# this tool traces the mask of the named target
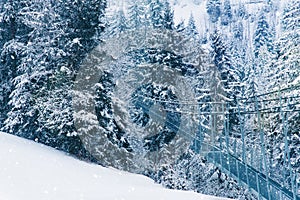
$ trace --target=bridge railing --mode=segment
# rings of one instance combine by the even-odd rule
[[[221,106],[224,108],[221,112],[215,112],[214,108],[210,109],[211,114],[205,113],[200,113],[200,115],[210,115],[211,122],[218,115],[224,119],[222,134],[218,133],[214,123],[210,124],[211,128],[206,130],[213,139],[206,140],[213,143],[211,146],[218,147],[207,154],[209,160],[230,173],[239,181],[244,183],[257,192],[260,198],[271,199],[299,199],[300,191],[299,187],[300,185],[300,120],[300,95],[296,92],[300,88],[298,85],[262,94],[236,100],[236,104],[233,108],[228,102]],[[227,163],[233,163],[228,165]]]
[[[235,178],[239,183],[244,184],[251,189],[257,192],[259,199],[278,200],[283,200],[287,199],[296,200],[300,200],[300,111],[300,96],[297,92],[300,86],[295,86],[287,88],[281,89],[267,93],[253,96],[248,98],[236,99],[235,102],[200,102],[196,105],[192,102],[180,102],[183,104],[188,104],[185,109],[173,110],[169,112],[178,112],[191,115],[198,117],[199,127],[198,131],[195,136],[182,130],[189,137],[194,140],[193,147],[194,151],[206,156],[208,160]],[[194,106],[200,108],[196,113]],[[161,101],[159,98],[154,101]],[[193,110],[188,108],[193,106]]]

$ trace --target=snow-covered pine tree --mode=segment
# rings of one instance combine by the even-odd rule
[[[272,69],[270,72],[270,86],[273,86],[273,89],[281,87],[282,84],[288,85],[292,84],[297,84],[298,82],[294,82],[300,74],[300,72],[297,66],[299,66],[299,57],[300,53],[298,45],[300,41],[300,37],[299,33],[300,27],[299,23],[300,21],[300,9],[299,0],[288,3],[285,8],[283,14],[281,22],[281,32],[279,37],[276,41],[274,47],[274,51],[277,57]]]
[[[254,53],[255,57],[258,57],[259,53],[261,47],[266,46],[269,51],[272,51],[273,49],[273,36],[272,36],[270,28],[265,16],[266,15],[262,12],[259,17],[254,35]]]
[[[3,44],[1,56],[1,67],[5,75],[4,79],[0,80],[5,82],[0,86],[3,87],[4,99],[3,106],[4,112],[8,116],[5,116],[4,129],[11,133],[18,134],[18,135],[23,134],[25,135],[29,133],[27,132],[22,133],[22,130],[18,131],[18,130],[23,128],[28,131],[29,127],[28,123],[31,122],[33,113],[31,113],[28,107],[31,103],[30,82],[28,79],[28,74],[31,68],[27,66],[20,66],[22,58],[26,55],[25,50],[26,43],[28,42],[28,36],[32,29],[27,25],[26,14],[22,15],[19,13],[26,13],[26,11],[30,5],[30,1],[8,1],[3,5],[5,13],[2,13],[2,31],[5,43]],[[17,99],[13,97],[17,95]]]
[[[231,57],[229,54],[229,50],[224,42],[220,33],[215,32],[211,36],[211,46],[213,50],[212,55],[215,66],[218,71],[219,77],[215,80],[220,82],[216,84],[218,88],[214,88],[218,91],[214,94],[218,101],[228,101],[230,105],[228,105],[230,109],[229,112],[233,112],[233,107],[236,107],[236,101],[240,96],[241,85],[240,82],[240,75],[238,70],[234,68],[234,66],[232,63]],[[238,125],[238,118],[237,114],[229,114],[230,130],[233,130],[235,125]]]
[[[210,21],[213,23],[219,22],[218,21],[221,14],[221,4],[220,0],[208,0],[206,6],[207,12],[209,16]]]
[[[234,93],[238,91],[233,88],[229,88],[234,86],[234,84],[238,79],[231,63],[231,57],[228,52],[228,48],[224,42],[220,33],[216,32],[211,36],[211,45],[213,49],[213,58],[215,66],[216,66],[220,73],[222,82],[224,86],[227,91],[225,92],[228,94],[228,98],[233,99],[235,98],[229,97]]]
[[[15,67],[18,61],[16,55],[19,55],[22,48],[23,44],[12,40],[16,38],[16,29],[20,27],[20,22],[17,18],[17,14],[19,9],[17,5],[12,1],[9,2],[5,1],[1,1],[0,4],[0,35],[1,62],[0,63],[0,128],[2,128],[7,113],[9,109],[8,103],[10,94],[12,89],[12,80],[15,75]]]
[[[21,8],[22,15],[18,15],[17,22],[9,29],[14,37],[9,41],[5,43],[2,54],[2,63],[7,64],[15,73],[11,78],[13,84],[9,102],[10,107],[5,122],[4,130],[14,134],[33,139],[57,148],[80,155],[80,139],[73,137],[67,140],[67,135],[72,135],[74,128],[72,124],[71,99],[71,92],[70,88],[72,81],[82,59],[96,44],[92,39],[96,29],[99,25],[99,17],[104,14],[105,5],[105,1],[98,0],[86,2],[76,1],[57,1],[59,2],[37,0],[23,5],[21,1],[14,1],[15,4]],[[70,74],[64,73],[58,73],[62,68],[67,69]],[[27,26],[21,26],[17,24],[22,22]],[[25,40],[30,36],[30,41]],[[28,32],[23,30],[31,30]]]
[[[293,97],[299,94],[300,89],[298,88],[300,73],[299,69],[300,61],[300,50],[299,46],[300,42],[300,1],[298,0],[288,2],[284,10],[281,23],[282,31],[280,36],[276,43],[276,48],[278,55],[277,61],[273,66],[270,85],[274,86],[278,89],[282,89],[282,85],[284,85],[293,88],[291,90],[279,95]],[[299,128],[300,117],[299,112],[291,112],[286,114],[287,124],[289,128],[288,135],[288,143],[290,151],[291,161],[291,165],[297,174],[299,172],[300,159],[299,148],[300,141],[299,134]],[[270,135],[271,147],[272,145],[274,153],[275,166],[288,171],[287,166],[283,166],[284,162],[284,146],[279,144],[284,143],[283,127],[280,123],[280,117],[278,114],[272,116],[270,126],[271,130],[273,130]],[[291,98],[290,104],[296,103],[297,99]],[[290,107],[292,109],[298,109],[298,105]],[[279,177],[283,176],[279,173]],[[289,177],[281,177],[286,179]]]
[[[240,2],[239,1],[238,7],[236,13],[236,17],[239,17],[241,19],[247,19],[249,14],[248,14],[247,10],[245,6],[245,4],[244,4]]]
[[[255,59],[253,61],[252,72],[252,76],[255,80],[254,81],[257,87],[252,95],[256,95],[265,93],[267,87],[271,91],[269,80],[270,80],[269,74],[272,73],[272,63],[275,58],[273,45],[274,35],[275,34],[272,29],[269,25],[266,18],[265,13],[261,10],[257,23],[256,29],[254,35],[254,55]]]
[[[223,4],[223,7],[221,17],[221,24],[225,26],[229,25],[232,21],[232,12],[230,0],[225,0]]]
[[[172,9],[168,0],[165,0],[164,5],[164,28],[171,30],[175,29],[174,28],[174,11]]]
[[[239,79],[240,84],[241,82],[240,89],[240,93],[238,98],[245,96],[245,83],[247,67],[246,56],[246,52],[247,46],[245,45],[244,34],[244,28],[243,23],[242,21],[238,21],[234,23],[233,28],[233,34],[231,38],[230,39],[230,45],[229,49],[232,60],[232,64],[237,71],[237,72]]]
[[[54,30],[43,37],[51,39],[45,44],[39,41],[39,37],[35,38],[38,45],[45,46],[47,50],[44,55],[48,62],[46,66],[50,67],[51,71],[46,83],[47,89],[42,93],[38,94],[38,104],[36,106],[39,111],[39,121],[40,125],[38,130],[40,141],[80,156],[87,156],[82,146],[79,138],[76,134],[73,118],[72,101],[72,87],[74,78],[83,58],[97,45],[94,38],[97,28],[102,24],[101,20],[103,17],[106,5],[106,1],[98,0],[87,1],[89,2],[75,1],[62,1],[53,5],[52,9],[58,18],[53,18],[48,29],[45,22],[42,22],[44,31],[41,32],[46,33],[45,29]],[[51,19],[50,15],[45,19]],[[47,135],[42,135],[46,133]]]
[[[131,1],[128,10],[128,16],[129,14],[128,21],[128,25],[130,28],[131,29],[137,29],[145,26],[146,20],[147,20],[146,18],[147,16],[145,10],[147,10],[146,7],[142,1],[138,1],[135,0]]]
[[[176,26],[176,31],[179,33],[181,33],[185,31],[185,24],[184,20],[181,20]]]
[[[299,0],[295,1],[291,1],[284,10],[281,25],[282,23],[282,32],[280,37],[276,43],[277,49],[279,50],[278,54],[279,56],[277,66],[281,70],[277,72],[278,77],[277,78],[278,82],[280,78],[283,82],[287,84],[291,83],[300,76],[299,65],[300,47],[299,49],[300,37],[300,32],[299,34],[300,26],[300,1]]]
[[[240,43],[243,40],[244,36],[244,27],[242,22],[240,21],[238,21],[238,23],[237,21],[233,27],[233,35],[234,39],[239,41]]]
[[[195,22],[195,20],[193,15],[192,12],[189,18],[188,23],[185,29],[185,34],[189,37],[195,40],[197,40],[199,36]]]
[[[3,46],[4,46],[6,42],[10,40],[11,35],[13,35],[13,31],[10,31],[14,26],[11,19],[7,16],[7,11],[8,11],[6,2],[1,0],[0,5],[0,47],[2,53],[0,55],[1,62],[0,63],[0,128],[2,128],[5,117],[8,111],[8,107],[9,95],[11,91],[12,87],[11,81],[10,81],[13,76],[14,72],[10,66],[9,68],[8,62],[9,64],[11,59],[12,59],[10,55],[5,55],[5,52],[2,52],[3,50]]]
[[[130,25],[129,25],[127,20],[123,9],[122,9],[115,11],[115,12],[112,17],[108,19],[109,26],[107,28],[105,32],[105,35],[108,37],[113,37],[121,33],[123,33],[130,28]]]
[[[164,27],[165,21],[164,23],[164,18],[165,14],[164,5],[162,1],[160,0],[151,0],[150,2],[149,9],[150,7],[149,14],[149,18],[151,22],[151,25],[155,28],[160,28]]]

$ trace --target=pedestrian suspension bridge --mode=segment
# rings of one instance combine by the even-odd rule
[[[198,138],[195,139],[196,151],[206,156],[207,160],[218,166],[223,171],[235,178],[238,182],[255,191],[260,199],[277,200],[283,200],[287,199],[300,200],[300,159],[300,138],[298,121],[294,121],[299,119],[299,113],[300,97],[296,92],[299,86],[295,86],[255,96],[245,99],[238,99],[235,106],[230,106],[230,103],[211,103],[210,113],[200,113],[200,115],[209,115],[209,124],[210,134],[214,137],[207,145],[205,141],[205,136],[200,134]],[[217,118],[223,119],[223,124],[222,133],[218,132],[218,122]]]
[[[300,200],[300,128],[299,122],[300,118],[300,96],[296,92],[299,86],[293,86],[263,94],[236,100],[234,104],[231,102],[214,102],[200,103],[202,108],[207,108],[197,113],[190,112],[189,114],[194,115],[207,120],[202,120],[199,131],[198,136],[193,136],[186,132],[185,133],[194,139],[193,146],[194,151],[205,156],[207,160],[238,181],[238,183],[247,187],[256,193],[259,199],[276,200]],[[189,113],[186,111],[179,111],[180,113]],[[154,101],[161,101],[157,99]]]
[[[184,40],[187,44],[181,42],[183,37],[167,30],[154,29],[150,31],[145,29],[122,34],[115,38],[107,41],[94,51],[83,63],[77,75],[74,88],[73,106],[76,128],[83,131],[80,136],[86,148],[102,163],[112,166],[118,166],[122,165],[122,169],[131,170],[131,159],[135,154],[139,156],[139,152],[146,152],[151,162],[161,161],[162,156],[157,159],[153,156],[166,146],[171,146],[174,153],[168,154],[168,159],[175,154],[182,154],[181,147],[191,148],[233,178],[256,193],[259,199],[276,200],[300,200],[300,84],[262,94],[226,102],[214,99],[220,92],[218,88],[219,82],[215,80],[202,80],[202,77],[210,77],[210,74],[203,74],[202,70],[206,67],[201,65],[206,58],[205,53],[202,60],[201,56],[196,60],[199,66],[187,64],[185,60],[189,57],[183,47],[195,48],[190,51],[201,52],[194,43],[190,45],[189,40]],[[207,99],[202,99],[203,92],[200,88],[207,83],[214,93]],[[134,36],[141,33],[145,39],[140,43]],[[218,77],[216,68],[211,77]],[[185,141],[176,135],[185,136]],[[210,73],[214,70],[206,70]],[[96,96],[94,90],[96,84]],[[123,62],[114,63],[119,60]],[[85,120],[91,118],[95,120]],[[114,44],[123,44],[118,46]]]

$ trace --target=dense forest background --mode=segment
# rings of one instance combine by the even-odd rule
[[[293,86],[285,95],[298,95],[300,76],[300,0],[285,1],[284,5],[280,0],[247,1],[232,2],[228,0],[193,1],[194,5],[205,5],[205,9],[198,12],[204,12],[207,17],[205,24],[200,26],[192,13],[188,20],[174,21],[174,8],[180,1],[154,0],[141,0],[118,3],[102,0],[81,1],[77,0],[0,0],[0,9],[0,130],[46,144],[86,160],[97,162],[83,146],[74,124],[72,105],[72,88],[80,65],[88,53],[102,42],[127,31],[148,27],[166,29],[179,33],[198,44],[212,57],[211,61],[219,72],[224,93],[223,100],[228,101],[230,107],[236,107],[240,98],[251,98],[269,91],[274,91]],[[142,172],[170,188],[191,189],[204,193],[212,194],[244,199],[255,199],[254,195],[239,186],[235,181],[207,162],[203,157],[187,152],[180,160],[155,172]],[[278,113],[270,114],[265,118],[268,150],[275,170],[282,164],[284,148],[282,144],[282,128]],[[292,150],[291,156],[293,170],[300,171],[300,158],[299,113],[295,112],[288,117],[289,131],[289,146]],[[247,148],[256,148],[256,137],[253,132],[258,126],[254,117],[242,118],[233,114],[229,117],[231,137],[239,138],[239,124],[245,122]],[[250,5],[257,5],[255,12]],[[293,104],[296,108],[299,104]]]

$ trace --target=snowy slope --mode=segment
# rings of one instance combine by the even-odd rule
[[[201,195],[196,193],[170,190],[162,188],[160,185],[154,183],[152,180],[140,175],[136,175],[112,169],[104,168],[100,166],[79,161],[60,152],[45,146],[4,133],[0,133],[0,200],[178,200],[210,200],[225,199]]]

